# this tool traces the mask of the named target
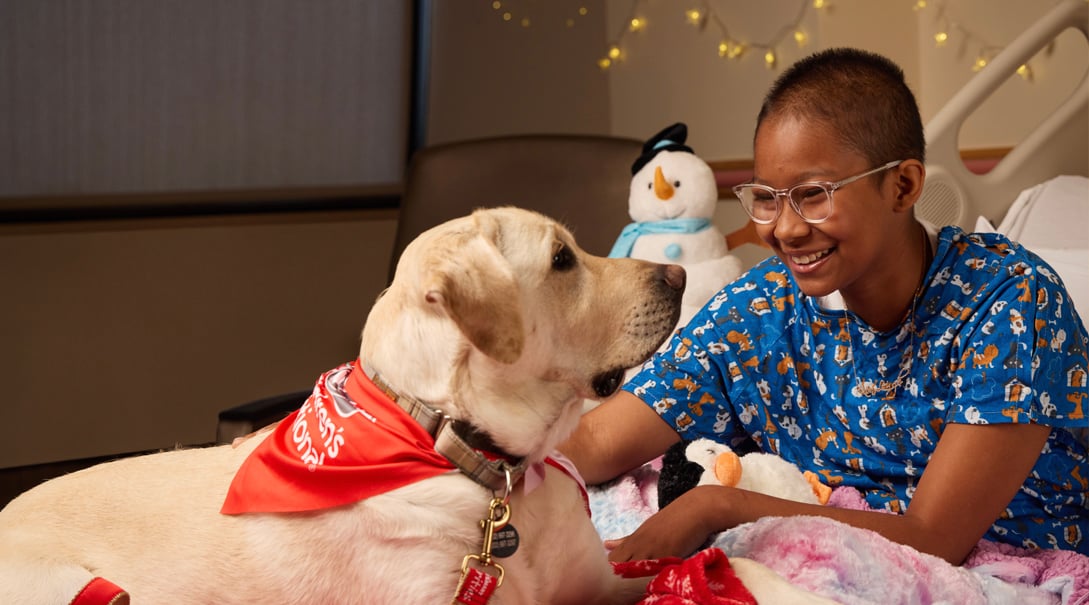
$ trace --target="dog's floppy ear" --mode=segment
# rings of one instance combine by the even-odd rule
[[[511,268],[492,240],[478,234],[465,241],[455,254],[439,259],[426,281],[426,298],[429,303],[440,304],[470,342],[485,355],[503,363],[512,363],[520,357],[525,343],[525,339],[518,288]]]

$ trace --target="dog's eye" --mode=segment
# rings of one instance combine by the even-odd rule
[[[575,265],[575,256],[572,250],[566,244],[560,244],[556,249],[551,260],[553,269],[557,271],[564,271],[572,269]]]

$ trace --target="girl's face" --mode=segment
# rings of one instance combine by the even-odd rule
[[[757,232],[789,268],[801,290],[808,296],[824,296],[838,289],[849,304],[854,300],[871,300],[890,285],[890,280],[906,271],[918,279],[918,262],[905,253],[909,231],[902,214],[897,211],[897,167],[845,185],[833,193],[832,213],[826,221],[818,224],[806,223],[785,200],[777,221],[767,225],[756,225]],[[874,168],[864,157],[840,145],[827,126],[786,115],[767,118],[760,126],[754,142],[754,181],[777,189],[788,188],[806,181],[839,181]]]

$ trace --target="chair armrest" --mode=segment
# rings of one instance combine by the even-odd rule
[[[221,411],[218,416],[216,439],[217,444],[229,444],[236,438],[246,435],[270,424],[280,421],[293,411],[299,409],[312,392],[312,390],[302,390],[260,399]]]

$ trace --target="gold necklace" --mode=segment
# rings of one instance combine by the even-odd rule
[[[913,365],[914,353],[915,326],[914,319],[917,299],[921,289],[919,289],[913,299],[909,328],[911,335],[909,346],[901,355],[900,370],[895,380],[891,381],[882,379],[876,381],[862,378],[856,368],[852,333],[855,329],[855,325],[845,309],[843,314],[848,323],[848,332],[851,357],[852,371],[854,375],[856,388],[863,397],[873,397],[879,393],[886,394],[885,399],[891,399],[895,397],[897,391],[909,373]]]
[[[877,381],[861,378],[856,366],[852,332],[855,330],[855,324],[849,315],[845,303],[843,313],[847,323],[852,370],[855,378],[855,387],[861,396],[871,398],[880,393],[885,395],[884,399],[892,399],[909,374],[914,362],[915,316],[918,299],[924,289],[926,273],[930,262],[931,251],[925,228],[922,228],[924,249],[922,273],[922,280],[913,295],[909,327],[911,337],[908,348],[901,355],[899,366],[900,370],[895,380],[891,381],[882,379]]]

